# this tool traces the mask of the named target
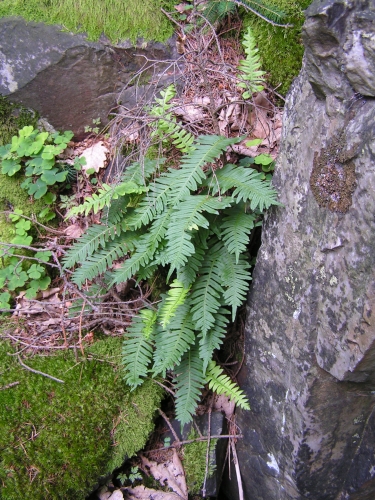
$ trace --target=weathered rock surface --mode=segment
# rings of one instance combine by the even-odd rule
[[[98,43],[89,42],[84,35],[64,32],[60,26],[25,21],[20,17],[0,18],[0,94],[7,95],[14,101],[35,109],[58,130],[71,129],[78,135],[84,132],[85,126],[92,126],[92,120],[100,118],[103,124],[107,123],[109,113],[114,106],[120,91],[129,80],[146,62],[145,57],[155,60],[163,60],[173,58],[176,50],[172,40],[166,44],[156,43],[142,43],[136,48],[125,42],[116,47],[104,39]],[[131,108],[135,92],[131,92],[122,97],[122,103]]]
[[[249,298],[246,332],[246,365],[241,373],[241,382],[250,400],[252,412],[238,412],[238,423],[245,437],[237,444],[246,500],[306,499],[321,500],[359,500],[375,498],[375,171],[375,3],[371,0],[316,0],[308,9],[304,30],[305,56],[303,69],[287,97],[281,152],[273,181],[284,207],[278,207],[266,219],[252,287]],[[227,498],[235,498],[233,491]]]

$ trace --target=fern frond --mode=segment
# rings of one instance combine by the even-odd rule
[[[247,398],[243,392],[228,376],[223,373],[221,368],[217,365],[216,365],[215,361],[211,361],[208,366],[206,376],[206,380],[211,390],[218,394],[224,394],[234,401],[236,405],[243,409],[250,410],[250,406]]]
[[[148,179],[155,175],[157,171],[165,162],[165,158],[159,158],[155,160],[151,160],[147,158],[144,158],[143,163],[135,162],[128,166],[126,168],[121,177],[121,183],[132,182],[139,186],[146,185]]]
[[[162,326],[165,329],[168,324],[170,323],[171,319],[175,314],[178,307],[182,305],[185,301],[186,297],[189,292],[189,288],[184,288],[183,284],[178,281],[179,280],[174,280],[171,284],[167,294],[164,299],[159,313],[159,319]]]
[[[222,245],[220,242],[210,248],[209,247],[204,260],[199,270],[199,276],[192,286],[191,291],[191,296],[190,300],[192,305],[192,316],[196,329],[201,331],[203,336],[215,325],[215,315],[221,306],[223,301],[223,295],[224,291],[222,287],[221,267],[217,265],[220,264],[220,254],[222,249]]]
[[[195,413],[201,395],[201,391],[204,385],[206,380],[203,374],[203,361],[199,355],[199,349],[197,345],[193,345],[187,353],[185,353],[180,363],[175,369],[176,375],[175,379],[176,397],[176,417],[180,422],[182,427],[187,423],[191,421],[192,417]]]
[[[72,267],[78,263],[82,263],[100,247],[104,248],[107,242],[111,239],[113,239],[121,233],[121,225],[110,225],[108,226],[96,224],[89,227],[85,233],[78,239],[72,247],[68,249],[62,260],[64,268],[65,269]]]
[[[237,86],[246,90],[243,94],[243,98],[247,99],[251,97],[253,93],[262,91],[265,87],[260,83],[266,73],[260,69],[260,59],[254,36],[253,36],[250,28],[248,28],[244,36],[243,44],[246,55],[246,59],[240,61],[238,69],[241,73],[240,77],[242,81]]]
[[[277,7],[273,5],[267,3],[262,0],[235,0],[236,4],[243,7],[247,10],[249,10],[256,15],[260,16],[263,20],[268,21],[273,21],[276,23],[280,23],[286,17],[286,13]]]
[[[255,219],[256,217],[252,214],[245,213],[245,204],[240,204],[232,207],[228,210],[224,212],[223,220],[220,225],[221,235],[221,239],[227,248],[229,253],[235,254],[237,263],[240,255],[240,254],[246,251],[250,236],[251,231],[254,227]]]
[[[155,336],[155,346],[153,372],[153,376],[160,374],[164,377],[167,370],[171,370],[180,363],[182,357],[185,353],[195,341],[195,337],[194,326],[191,319],[191,315],[189,309],[189,304],[186,303],[178,307],[173,318],[173,321],[167,329],[163,329],[160,325],[157,329]]]
[[[156,320],[156,313],[150,314],[148,310],[142,310],[137,317],[135,317],[132,324],[129,328],[127,333],[127,337],[124,342],[122,351],[123,357],[122,361],[125,371],[124,379],[133,390],[143,382],[143,378],[147,376],[148,371],[148,367],[151,361],[153,352],[153,333]]]
[[[176,96],[176,91],[175,86],[172,84],[160,92],[161,98],[155,98],[157,105],[154,105],[150,112],[150,116],[160,117],[154,126],[154,129],[151,135],[152,137],[157,135],[162,139],[171,138],[172,142],[175,146],[177,148],[184,153],[188,153],[193,149],[194,136],[180,125],[173,114],[167,112],[174,106],[169,102]]]
[[[208,221],[201,213],[205,212],[213,214],[218,214],[220,209],[226,208],[231,203],[226,199],[222,200],[204,195],[190,195],[176,206],[171,215],[171,223],[168,228],[167,233],[167,244],[166,251],[167,255],[166,259],[170,264],[170,269],[167,278],[168,280],[174,270],[178,270],[185,265],[189,257],[195,253],[195,248],[191,241],[192,237],[192,231],[198,230],[200,227],[205,228],[209,227]]]
[[[113,241],[108,242],[104,248],[95,252],[86,259],[79,268],[76,269],[71,278],[73,282],[77,284],[80,288],[86,280],[90,281],[99,275],[105,273],[112,265],[114,261],[126,255],[129,251],[133,251],[135,239],[133,234],[129,235],[129,233],[123,233],[115,237]]]
[[[206,175],[203,171],[203,167],[208,163],[214,162],[226,149],[230,145],[239,142],[242,138],[226,138],[222,136],[208,135],[200,136],[194,144],[195,148],[189,154],[184,156],[181,161],[180,169],[171,171],[167,174],[172,183],[173,191],[171,202],[172,206],[175,206],[189,195],[191,191],[196,191],[205,179]]]
[[[168,197],[171,193],[171,184],[167,174],[163,174],[153,182],[149,184],[149,190],[140,201],[133,215],[127,218],[126,223],[132,228],[137,229],[144,225],[149,224],[155,217],[163,212],[167,207],[168,201]]]
[[[245,202],[250,200],[250,207],[253,211],[258,208],[261,211],[268,208],[272,205],[281,205],[277,200],[277,193],[270,185],[270,181],[262,180],[262,174],[251,168],[247,168],[242,166],[236,166],[231,164],[227,164],[223,168],[216,171],[216,177],[220,186],[221,192],[225,192],[234,188],[232,195],[238,204],[242,200]]]
[[[224,308],[220,308],[215,315],[215,321],[214,325],[205,335],[199,334],[199,350],[200,356],[203,360],[203,370],[205,374],[207,367],[213,356],[214,351],[219,348],[223,341],[227,332],[227,326],[230,320],[228,316],[228,310]]]
[[[209,23],[214,24],[220,21],[226,17],[226,16],[234,13],[236,9],[236,4],[230,1],[222,0],[212,0],[208,2],[207,1],[207,5],[203,12],[204,17],[208,20]]]
[[[126,214],[127,210],[127,206],[129,202],[129,198],[126,196],[120,197],[115,200],[113,199],[109,207],[105,211],[102,216],[101,221],[108,225],[118,224],[122,221]]]
[[[184,284],[185,288],[189,287],[195,281],[198,271],[201,266],[205,256],[205,253],[208,247],[207,244],[207,240],[210,232],[209,229],[200,228],[200,229],[193,237],[192,242],[195,248],[194,254],[190,256],[187,263],[183,267],[178,270],[177,274],[177,278],[180,282]]]
[[[242,255],[239,257],[238,262],[235,255],[229,253],[225,247],[223,247],[219,255],[220,262],[218,264],[221,270],[221,282],[224,289],[223,297],[226,304],[232,307],[232,321],[234,321],[238,306],[241,306],[246,299],[249,287],[249,282],[251,279],[249,259]]]

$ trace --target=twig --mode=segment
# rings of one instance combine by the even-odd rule
[[[180,441],[168,418],[164,412],[160,409],[158,409],[159,414],[161,415],[167,424],[170,430],[175,438],[176,442],[177,440],[177,445],[179,445]]]
[[[6,385],[2,387],[0,387],[0,390],[3,390],[8,389],[17,385],[21,382],[17,381],[15,382],[13,382]]]
[[[148,378],[151,380],[153,380],[153,382],[160,386],[168,392],[174,397],[175,395],[175,393],[169,388],[163,384],[158,381],[154,379]]]
[[[230,438],[230,442],[231,450],[233,455],[233,459],[235,466],[237,481],[239,496],[239,500],[244,500],[244,497],[242,483],[241,475],[236,450],[234,439],[235,435]]]
[[[56,378],[50,375],[40,371],[32,369],[32,368],[24,364],[21,359],[19,355],[18,356],[18,360],[22,367],[32,372],[43,376],[51,379],[55,381],[60,383],[64,383],[64,381]]]
[[[204,436],[193,439],[182,441],[177,442],[179,443],[174,443],[168,446],[163,447],[151,450],[143,451],[143,453],[149,453],[157,451],[167,450],[167,449],[179,447],[182,445],[191,444],[191,443],[205,441],[209,439],[227,439],[231,438],[240,439],[244,436],[240,435],[213,435],[209,437],[205,436]]]
[[[212,407],[210,406],[208,414],[208,435],[206,451],[206,463],[204,481],[202,491],[202,495],[205,499],[206,495],[206,483],[209,471],[209,464],[210,458],[209,453],[210,455],[211,427],[211,419]]]

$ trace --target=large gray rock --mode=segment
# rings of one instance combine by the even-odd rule
[[[166,44],[140,42],[136,48],[126,42],[114,47],[104,37],[100,42],[94,43],[87,40],[85,35],[65,32],[59,26],[40,23],[28,22],[19,17],[0,18],[0,94],[7,95],[14,101],[36,110],[57,129],[62,130],[70,129],[78,135],[83,134],[85,126],[92,126],[92,120],[100,118],[103,124],[107,123],[109,113],[116,104],[117,97],[130,78],[146,64],[146,57],[151,60],[163,60],[175,57],[176,49],[172,39]],[[135,97],[135,92],[129,91],[126,97],[122,96],[122,104],[131,108]]]
[[[321,500],[358,500],[375,498],[375,144],[375,5],[373,1],[325,0],[314,2],[307,11],[303,37],[306,49],[303,70],[288,95],[285,112],[281,151],[273,181],[284,206],[273,210],[266,219],[249,299],[246,332],[246,364],[240,375],[240,381],[250,400],[252,412],[238,412],[238,423],[245,437],[237,444],[246,500],[306,499]],[[235,498],[233,491],[228,497]]]

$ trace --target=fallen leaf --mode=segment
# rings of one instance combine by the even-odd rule
[[[148,468],[153,477],[160,482],[164,486],[167,482],[168,487],[172,489],[181,499],[188,500],[188,492],[185,478],[185,474],[181,462],[175,449],[173,449],[173,456],[172,461],[168,461],[160,464],[149,460],[143,456],[141,457],[143,466]]]
[[[147,488],[143,486],[138,486],[134,488],[127,488],[123,490],[125,500],[181,500],[181,497],[175,493],[169,492],[160,491],[153,489]]]
[[[83,233],[85,231],[81,228],[79,224],[72,224],[65,229],[65,234],[71,238],[79,238]]]
[[[84,157],[86,161],[86,164],[82,166],[82,170],[85,172],[92,169],[94,171],[98,173],[100,169],[105,167],[105,163],[107,159],[107,154],[109,153],[109,149],[106,147],[102,141],[100,141],[90,147],[85,149],[80,156],[80,158]]]

